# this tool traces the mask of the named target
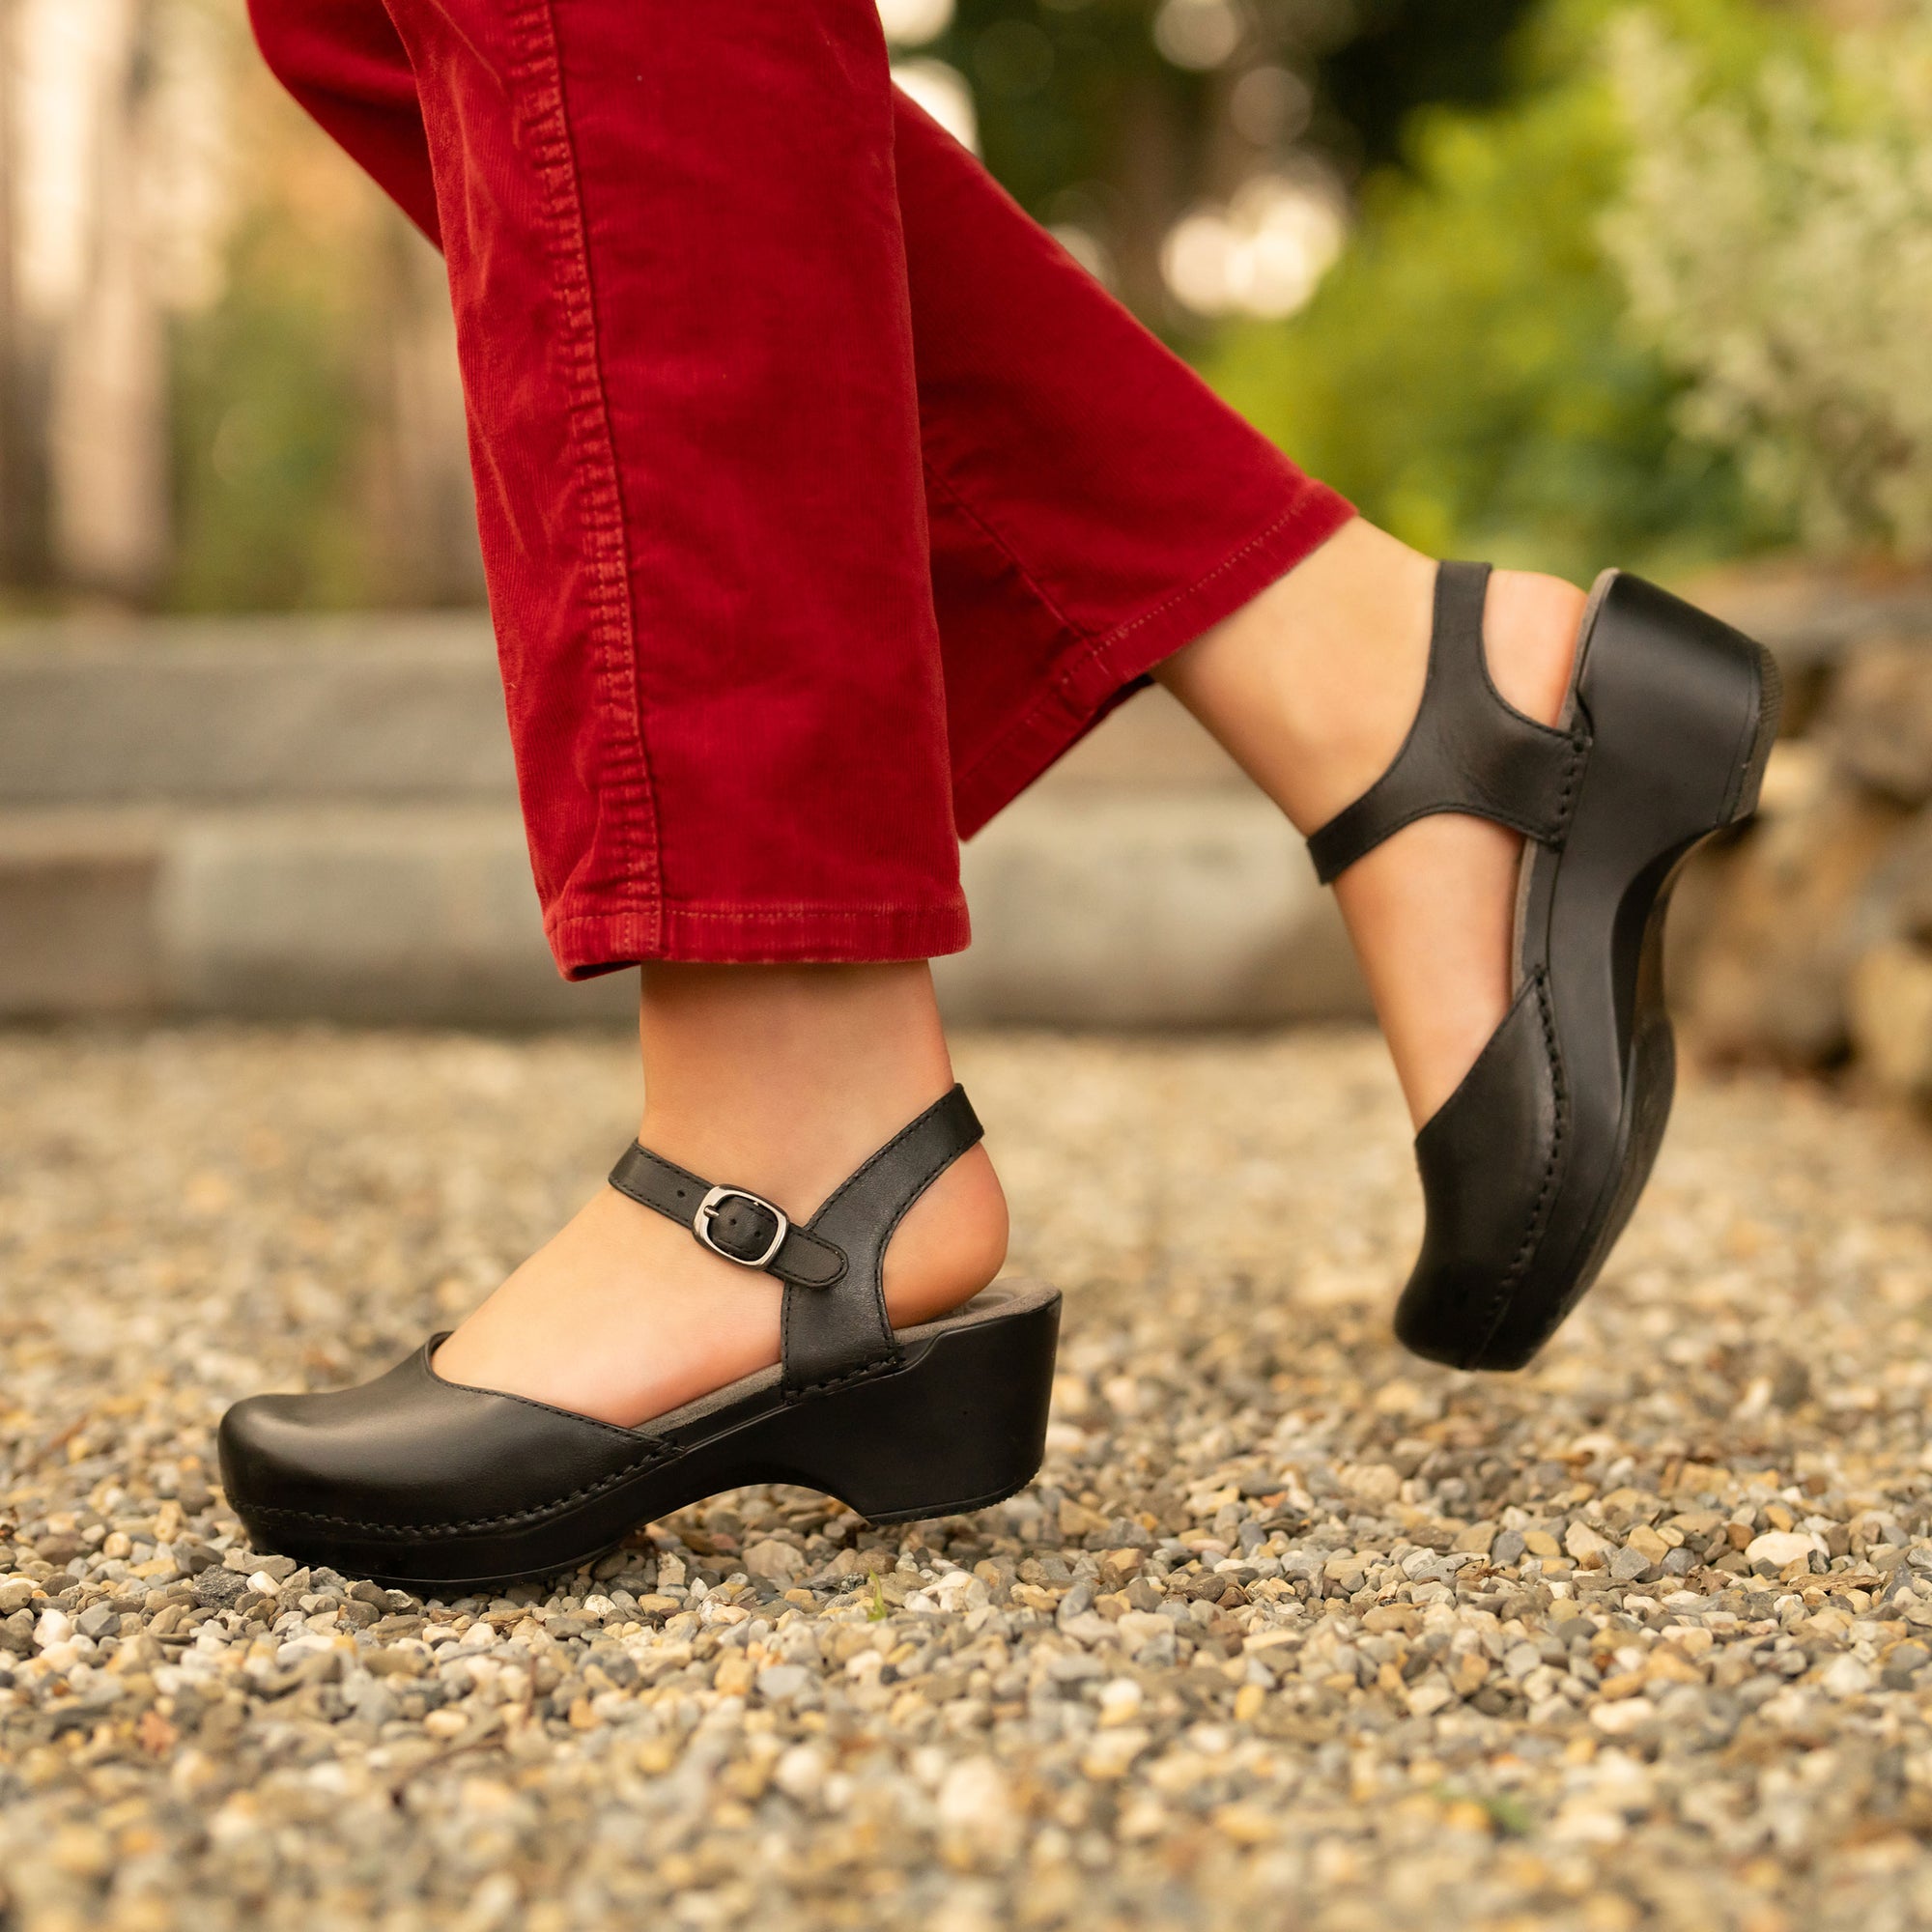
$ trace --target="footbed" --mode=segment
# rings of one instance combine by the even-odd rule
[[[1554,728],[1566,732],[1574,729],[1580,705],[1580,682],[1600,611],[1620,572],[1613,568],[1603,570],[1595,580],[1579,621],[1569,684]],[[1511,1005],[1521,991],[1524,979],[1523,954],[1526,923],[1533,893],[1534,873],[1540,856],[1548,851],[1535,839],[1526,838],[1520,859],[1514,905],[1511,958]]]
[[[902,1350],[915,1350],[945,1335],[1037,1308],[1054,1299],[1059,1292],[1048,1284],[1021,1279],[1000,1279],[951,1314],[934,1321],[895,1330],[895,1338]],[[776,1365],[746,1376],[639,1425],[640,1434],[673,1435],[755,1397],[779,1389],[782,1369]]]

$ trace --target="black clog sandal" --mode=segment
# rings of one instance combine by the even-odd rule
[[[440,1334],[376,1381],[333,1393],[255,1396],[231,1407],[220,1425],[220,1463],[227,1497],[256,1547],[384,1583],[450,1597],[558,1573],[596,1559],[643,1523],[721,1491],[752,1483],[795,1483],[829,1492],[875,1522],[973,1511],[1015,1492],[1035,1476],[1043,1453],[1060,1310],[1057,1290],[1003,1279],[945,1319],[894,1331],[881,1286],[885,1250],[899,1221],[936,1178],[981,1138],[981,1126],[958,1086],[868,1159],[803,1227],[751,1189],[713,1185],[634,1144],[610,1177],[619,1190],[685,1226],[712,1252],[782,1281],[781,1362],[630,1430],[516,1396],[447,1382],[432,1367]]]
[[[1481,633],[1489,566],[1442,563],[1425,690],[1409,736],[1383,778],[1308,840],[1324,884],[1404,826],[1437,811],[1483,816],[1527,835],[1517,903],[1513,1005],[1467,1074],[1415,1138],[1427,1215],[1422,1250],[1397,1308],[1396,1334],[1417,1354],[1460,1368],[1511,1369],[1527,1364],[1590,1286],[1637,1202],[1663,1134],[1674,1089],[1674,1045],[1662,984],[1662,938],[1668,896],[1681,863],[1701,840],[1752,813],[1780,711],[1777,665],[1757,643],[1643,581],[1612,570],[1598,579],[1583,615],[1569,697],[1553,729],[1516,712],[1491,682]]]

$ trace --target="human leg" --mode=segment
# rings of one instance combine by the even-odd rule
[[[960,943],[934,855],[932,779],[953,759],[958,822],[977,827],[1195,631],[1231,611],[1347,518],[1348,508],[1255,437],[1110,299],[915,107],[890,96],[870,7],[846,9],[838,59],[791,58],[789,15],[653,36],[648,98],[632,99],[623,50],[644,26],[619,10],[439,10],[357,0],[256,0],[257,27],[272,66],[448,255],[478,447],[479,495],[533,855],[558,963],[578,975],[609,960],[897,959]],[[646,1144],[807,1209],[885,1124],[935,1097],[951,1078],[923,967],[715,970],[648,964],[643,996]],[[774,1348],[775,1295],[607,1188],[443,1347],[443,1372],[629,1423],[673,1405]],[[893,1246],[886,1288],[895,1320],[966,1298],[999,1266],[1006,1212],[985,1153],[975,1150],[923,1198]],[[659,578],[752,579],[726,631],[733,721],[707,716],[700,606],[668,611]],[[723,521],[773,526],[771,557],[721,556],[714,519],[666,498],[666,474],[704,479],[723,467],[741,487]],[[875,901],[849,920],[758,871],[790,854],[804,873],[842,865]],[[817,176],[809,140],[779,166],[768,148],[809,119],[878,135],[869,168],[835,140]],[[664,241],[724,209],[728,268]],[[604,627],[606,660],[635,666],[635,713],[579,643]],[[781,806],[840,760],[838,813]],[[626,632],[596,585],[615,554],[630,584]],[[603,380],[588,401],[552,334],[592,358]],[[701,902],[691,880],[736,877],[734,907]],[[716,397],[695,410],[682,393],[700,351]],[[882,232],[881,193],[895,195],[903,262]],[[626,513],[613,532],[583,508],[614,497]],[[534,526],[550,546],[541,567],[512,538]],[[567,758],[551,712],[575,722]],[[843,1043],[864,1031],[867,1075]],[[639,740],[649,810],[636,808]]]
[[[1005,559],[939,599],[961,819],[975,825],[1141,674],[1164,678],[1311,837],[1351,928],[1416,1123],[1429,1235],[1398,1311],[1398,1331],[1421,1351],[1463,1366],[1517,1367],[1536,1350],[1599,1268],[1643,1185],[1669,1109],[1672,1060],[1657,958],[1669,880],[1685,851],[1750,808],[1776,710],[1776,680],[1756,646],[1634,580],[1605,577],[1592,600],[1552,577],[1438,566],[1346,513],[1236,421],[1087,283],[1061,291],[1045,240],[999,217],[953,150],[902,111],[899,146],[937,582],[958,548]],[[1033,677],[1009,674],[1015,650],[1045,640]],[[990,604],[1001,636],[977,620]]]
[[[1428,646],[1435,563],[1347,513],[1217,402],[985,181],[978,166],[910,103],[899,104],[897,135],[934,558],[960,820],[975,827],[1150,670],[1186,702],[1305,833],[1363,790],[1389,762],[1414,716]],[[1469,818],[1421,823],[1350,871],[1337,887],[1418,1125],[1458,1083],[1509,1003],[1508,950],[1520,836]],[[1492,666],[1505,695],[1529,715],[1552,722],[1564,697],[1582,593],[1555,579],[1499,572],[1490,597]]]
[[[1396,1333],[1420,1353],[1461,1368],[1520,1368],[1545,1344],[1599,1273],[1641,1196],[1670,1115],[1676,1059],[1662,983],[1662,935],[1673,881],[1691,851],[1753,810],[1780,712],[1777,666],[1758,644],[1654,586],[1611,569],[1584,599],[1567,586],[1460,562],[1427,569],[1432,608],[1418,625],[1412,569],[1389,541],[1367,531],[1305,573],[1344,642],[1371,656],[1374,696],[1339,700],[1353,728],[1321,735],[1322,679],[1293,665],[1296,606],[1311,584],[1288,584],[1277,603],[1202,641],[1197,659],[1175,667],[1176,685],[1223,730],[1306,831],[1319,877],[1337,884],[1419,1118],[1415,1148],[1426,1209],[1422,1249],[1396,1307]],[[1294,731],[1314,726],[1321,741],[1292,756]],[[1412,709],[1404,728],[1395,693]]]
[[[1428,658],[1436,564],[1360,520],[1231,617],[1163,664],[1157,675],[1199,716],[1305,836],[1366,790],[1395,757],[1416,715]],[[1335,886],[1416,1126],[1428,1120],[1454,1090],[1504,1015],[1512,996],[1510,951],[1522,835],[1470,816],[1437,815],[1415,822],[1341,876]],[[1527,717],[1553,725],[1564,701],[1584,597],[1573,584],[1531,573],[1498,572],[1492,582],[1485,631],[1491,672],[1503,696]]]
[[[913,959],[957,949],[967,939],[949,787],[944,682],[930,585],[904,261],[892,168],[892,106],[884,42],[867,0],[774,10],[735,0],[704,7],[408,0],[257,0],[254,19],[272,67],[444,248],[469,418],[483,548],[536,884],[558,965],[573,978],[649,958],[730,961]]]
[[[557,963],[571,976],[643,961],[644,1143],[809,1213],[856,1161],[952,1085],[923,957],[964,944],[939,646],[932,604],[885,49],[867,0],[813,11],[375,5],[372,0],[256,0],[257,35],[284,81],[447,253],[475,451],[481,522],[534,869]],[[629,1424],[776,1356],[780,1292],[605,1188],[443,1348],[442,1372]],[[949,1168],[908,1215],[888,1258],[888,1303],[908,1321],[969,1296],[997,1271],[1005,1244],[1005,1204],[982,1148]]]
[[[882,965],[724,967],[664,963],[644,967],[640,1030],[646,1098],[639,1142],[692,1171],[751,1187],[804,1220],[867,1154],[950,1089],[954,1079],[924,962]],[[678,1226],[604,1185],[555,1236],[522,1264],[439,1350],[437,1371],[456,1381],[501,1389],[629,1426],[780,1359],[780,1284],[718,1258]],[[886,1303],[895,1327],[927,1321],[967,1301],[998,1274],[1007,1249],[1007,1208],[993,1166],[982,1146],[963,1155],[913,1208],[886,1253]]]

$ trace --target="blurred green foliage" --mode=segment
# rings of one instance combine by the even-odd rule
[[[1516,89],[1507,103],[1483,111],[1425,109],[1409,121],[1403,166],[1369,180],[1352,242],[1306,311],[1285,323],[1232,325],[1203,360],[1218,390],[1304,465],[1350,497],[1366,514],[1431,554],[1484,555],[1584,578],[1611,560],[1665,574],[1789,540],[1791,528],[1749,502],[1732,461],[1679,438],[1671,418],[1682,385],[1625,327],[1626,295],[1600,244],[1599,226],[1622,181],[1629,144],[1601,55],[1610,0],[1552,0],[1526,28],[1515,51]],[[1723,71],[1749,72],[1772,48],[1801,46],[1812,30],[1794,16],[1743,0],[1660,0],[1655,11]]]
[[[945,59],[966,76],[974,90],[982,156],[991,171],[1037,220],[1082,227],[1101,244],[1111,265],[1116,292],[1148,323],[1169,336],[1202,338],[1207,328],[1169,300],[1159,276],[1159,247],[1168,228],[1195,199],[1236,186],[1237,177],[1270,159],[1269,145],[1242,139],[1228,125],[1229,91],[1240,73],[1262,64],[1284,67],[1305,78],[1313,95],[1307,125],[1290,128],[1281,146],[1313,149],[1351,178],[1361,164],[1395,157],[1394,131],[1420,101],[1487,101],[1505,82],[1502,48],[1528,3],[1515,0],[1245,0],[1243,41],[1227,65],[1202,71],[1178,68],[1158,52],[1152,27],[1158,0],[959,0],[951,28],[918,54]]]
[[[1432,105],[1489,103],[1501,95],[1512,77],[1506,50],[1530,11],[1525,0],[1355,0],[1350,36],[1320,63],[1319,74],[1331,127],[1348,128],[1348,148],[1369,168],[1403,161],[1405,128],[1415,110]]]
[[[369,603],[377,575],[356,476],[371,412],[355,283],[327,253],[298,242],[280,210],[252,213],[235,239],[230,279],[213,307],[174,324],[172,422],[176,528],[168,605],[183,611],[338,608]]]
[[[1748,504],[1731,462],[1674,434],[1679,383],[1624,328],[1625,297],[1597,242],[1600,217],[1618,190],[1627,146],[1600,53],[1613,0],[1246,0],[1247,41],[1227,68],[1190,72],[1162,58],[1151,32],[1157,0],[959,0],[952,25],[920,55],[948,60],[971,81],[987,164],[1035,217],[1080,227],[1101,243],[1123,299],[1196,358],[1222,393],[1300,462],[1414,544],[1436,553],[1481,554],[1583,576],[1608,559],[1666,571],[1787,539],[1790,531]],[[405,526],[414,494],[395,455],[396,221],[257,67],[247,82],[269,133],[261,204],[237,234],[229,285],[213,307],[175,324],[175,566],[164,596],[177,609],[333,607],[473,595],[446,557],[433,569]],[[1280,145],[1326,154],[1346,180],[1364,168],[1359,226],[1310,308],[1287,323],[1207,324],[1179,308],[1162,285],[1158,256],[1167,228],[1199,197],[1222,194],[1278,155],[1231,129],[1228,98],[1238,71],[1262,61],[1293,70],[1312,85],[1311,114]],[[1656,0],[1659,13],[1721,72],[1751,70],[1771,45],[1803,41],[1803,17],[1748,0]]]
[[[1675,415],[1684,436],[1732,452],[1755,497],[1795,521],[1807,553],[1923,566],[1932,559],[1932,4],[1868,11],[1812,48],[1784,49],[1747,74],[1722,73],[1708,54],[1645,13],[1619,21],[1610,62],[1636,153],[1624,192],[1605,228],[1605,244],[1629,286],[1631,327],[1692,384]]]
[[[375,189],[287,99],[245,45],[238,47],[237,86],[255,174],[255,207],[234,236],[227,287],[212,308],[175,321],[171,410],[175,558],[161,599],[177,610],[307,608],[426,602],[471,594],[447,557],[427,561],[406,531],[412,485],[396,474],[394,447],[395,224]],[[1236,71],[1266,59],[1305,73],[1315,92],[1310,125],[1292,138],[1327,153],[1345,172],[1389,152],[1391,132],[1417,99],[1486,99],[1502,84],[1501,43],[1527,0],[1362,0],[1354,10],[1323,0],[1244,0],[1247,40],[1228,69],[1190,72],[1162,58],[1151,32],[1158,0],[959,0],[952,26],[914,55],[951,62],[971,83],[987,165],[1035,218],[1083,227],[1106,249],[1122,298],[1170,339],[1198,349],[1214,330],[1172,302],[1159,276],[1159,249],[1169,225],[1195,200],[1268,157],[1230,137],[1226,99]]]
[[[1278,63],[1305,73],[1316,94],[1306,140],[1344,166],[1399,159],[1396,132],[1412,108],[1430,102],[1478,102],[1493,99],[1505,82],[1503,45],[1528,10],[1528,0],[1363,0],[1342,7],[1325,0],[1245,0],[1243,42],[1226,67],[1194,72],[1176,67],[1157,52],[1152,27],[1158,0],[958,0],[953,23],[941,38],[917,51],[953,63],[974,86],[984,157],[991,170],[1035,215],[1049,220],[1055,195],[1120,171],[1123,150],[1143,129],[1149,99],[1158,99],[1172,147],[1163,155],[1132,156],[1130,166],[1171,170],[1170,199],[1185,199],[1202,190],[1212,121],[1229,77],[1261,63]]]

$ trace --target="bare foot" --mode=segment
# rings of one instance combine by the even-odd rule
[[[1435,570],[1435,562],[1358,519],[1229,619],[1170,659],[1158,674],[1307,835],[1374,783],[1398,753],[1416,713],[1427,665]],[[1467,816],[1439,814],[1406,828],[1341,875],[1336,891],[1414,1122],[1420,1126],[1453,1092],[1505,1013],[1511,994],[1511,943],[1522,838],[1505,828]],[[1552,724],[1564,703],[1585,595],[1562,579],[1498,570],[1490,581],[1484,638],[1492,677],[1504,697],[1526,716]]]
[[[647,1100],[639,1139],[647,1147],[713,1180],[755,1190],[802,1221],[870,1153],[952,1087],[952,1075],[924,964],[870,967],[646,967],[640,1023]],[[524,1264],[440,1347],[434,1366],[446,1379],[513,1393],[630,1427],[779,1360],[781,1284],[711,1254],[688,1231],[604,1186],[554,1238]],[[982,1146],[949,1168],[905,1217],[887,1253],[885,1289],[895,1327],[934,1319],[970,1298],[995,1277],[1006,1257],[1008,1227],[1004,1193]]]

